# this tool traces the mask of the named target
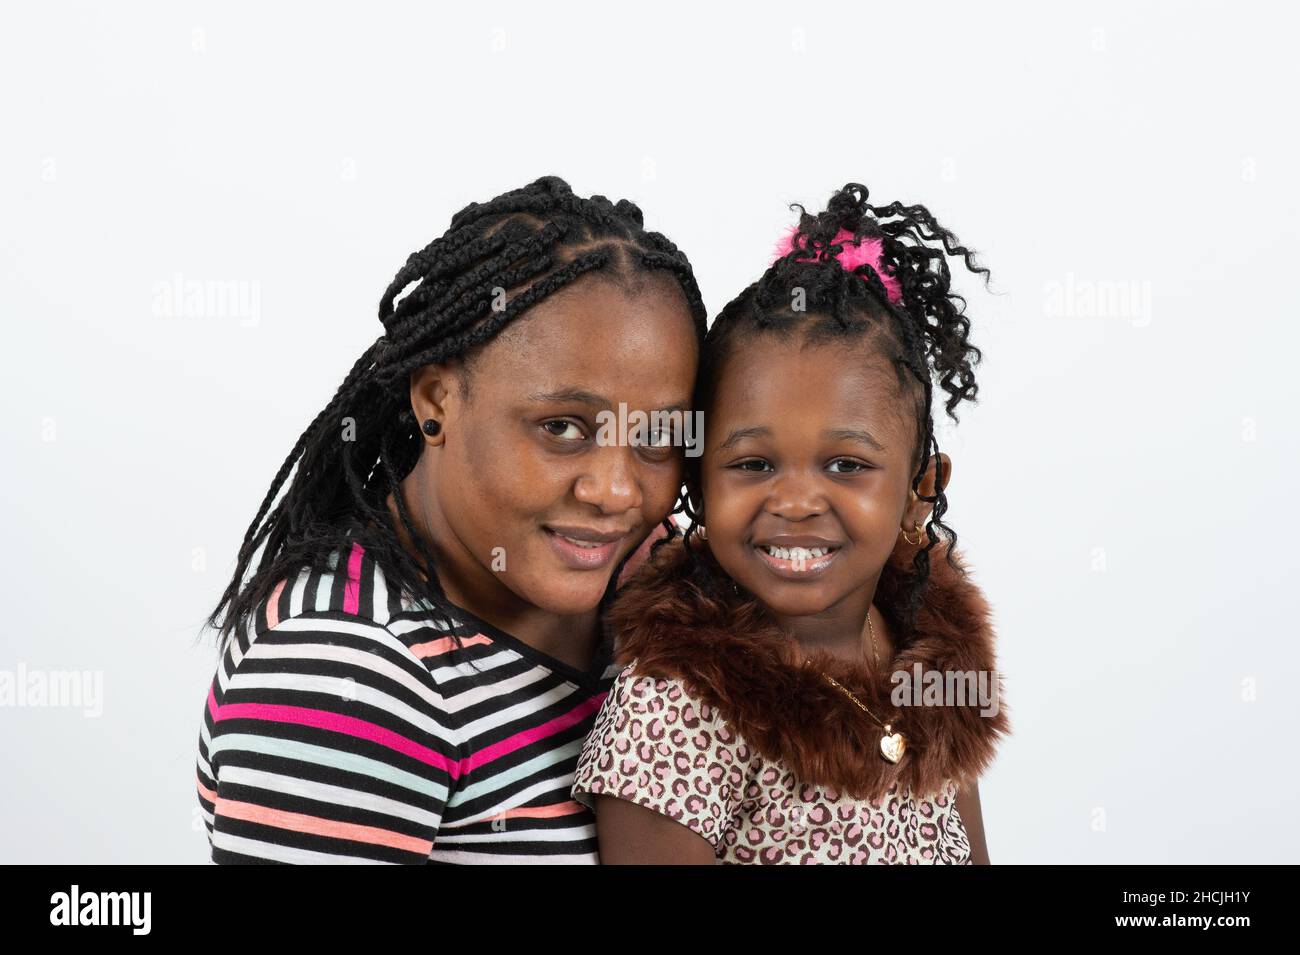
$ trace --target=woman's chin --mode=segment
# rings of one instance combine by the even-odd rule
[[[589,613],[597,609],[608,588],[609,574],[581,573],[582,579],[573,581],[551,580],[528,587],[521,597],[541,610],[561,616],[575,616]]]

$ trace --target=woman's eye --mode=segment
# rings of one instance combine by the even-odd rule
[[[561,439],[574,441],[583,439],[583,434],[580,428],[573,421],[561,420],[554,420],[543,423],[543,427],[553,436]]]
[[[830,463],[830,467],[834,473],[853,473],[867,469],[867,466],[861,462],[850,459],[836,459]],[[841,468],[836,468],[836,465],[841,465]]]

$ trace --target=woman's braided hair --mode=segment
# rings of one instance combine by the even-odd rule
[[[630,286],[640,273],[667,273],[682,290],[701,343],[705,333],[705,308],[688,259],[665,235],[644,230],[642,211],[626,198],[612,203],[604,196],[578,197],[561,177],[547,176],[484,203],[471,203],[455,215],[446,234],[410,255],[385,292],[378,310],[385,333],[359,357],[331,400],[304,431],[278,471],[244,537],[233,578],[206,623],[218,630],[221,647],[275,589],[276,583],[304,567],[331,568],[330,553],[352,540],[361,543],[389,580],[446,615],[446,598],[434,573],[426,575],[401,543],[385,501],[391,493],[407,536],[419,550],[427,568],[434,568],[433,554],[412,520],[398,486],[416,463],[425,443],[410,407],[409,374],[427,364],[473,359],[473,349],[489,341],[529,308],[591,271]],[[245,584],[244,577],[259,547],[264,548],[255,572]],[[274,501],[297,465],[284,497]],[[610,599],[618,579],[615,572],[605,599]],[[416,288],[397,300],[413,282]]]
[[[824,212],[813,216],[797,203],[800,215],[789,250],[721,311],[709,329],[702,354],[694,408],[711,409],[724,363],[733,350],[757,334],[798,335],[811,342],[858,339],[869,336],[895,369],[901,393],[915,395],[915,435],[912,489],[934,508],[924,531],[928,542],[914,555],[913,572],[904,592],[901,622],[910,631],[929,572],[929,552],[938,543],[940,531],[949,539],[948,563],[959,570],[953,553],[958,536],[941,520],[947,508],[944,475],[940,473],[934,497],[920,494],[919,487],[931,455],[938,455],[932,411],[932,374],[946,394],[945,411],[956,422],[955,408],[963,400],[975,401],[978,389],[973,370],[983,355],[969,340],[970,322],[964,315],[965,299],[951,290],[947,255],[959,256],[970,271],[990,277],[989,270],[974,263],[973,254],[922,205],[870,205],[866,186],[851,182],[833,194]],[[700,512],[700,457],[688,457],[686,515],[691,520],[685,535],[696,583],[718,594],[718,567],[698,558],[699,548],[690,545],[704,519]],[[881,240],[880,264],[897,280],[902,298],[895,304],[878,272],[868,263],[849,270],[836,259],[848,243],[841,232],[851,233],[854,241]]]

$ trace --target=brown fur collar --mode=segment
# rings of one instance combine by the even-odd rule
[[[887,616],[897,643],[895,657],[878,680],[871,679],[869,664],[842,660],[820,651],[808,655],[811,668],[801,664],[803,654],[754,599],[746,597],[713,598],[690,579],[683,541],[665,543],[630,579],[607,616],[620,664],[636,661],[637,674],[681,679],[692,694],[717,709],[752,749],[791,768],[801,782],[833,787],[856,798],[879,799],[897,781],[921,796],[940,792],[947,780],[975,780],[992,761],[999,737],[1011,733],[1000,676],[990,676],[997,693],[997,715],[981,716],[979,699],[968,699],[967,705],[894,706],[890,698],[895,685],[889,674],[902,670],[914,675],[914,663],[927,671],[995,671],[991,608],[960,560],[961,573],[948,566],[946,540],[930,551],[930,575],[912,633],[903,634],[898,614],[900,598],[917,547],[900,540],[876,587],[875,604]],[[881,727],[818,673],[816,667],[844,685],[878,717],[906,736],[907,750],[897,765],[880,754]],[[716,568],[712,555],[703,549],[700,556]]]

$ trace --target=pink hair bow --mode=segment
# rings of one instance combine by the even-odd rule
[[[843,248],[836,258],[846,271],[851,271],[865,264],[871,265],[880,277],[890,301],[895,304],[901,303],[901,287],[896,277],[889,273],[881,263],[884,242],[878,238],[865,238],[859,243],[853,243],[853,233],[841,227],[832,244],[842,244]],[[794,251],[793,239],[799,228],[791,226],[776,248],[772,262]],[[812,255],[798,259],[798,261],[815,261]]]

